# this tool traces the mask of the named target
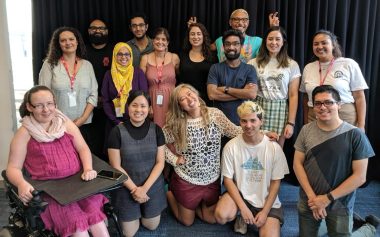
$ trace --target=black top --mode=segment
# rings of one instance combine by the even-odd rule
[[[180,55],[180,74],[178,80],[179,83],[186,83],[191,85],[199,91],[201,98],[205,101],[208,106],[212,105],[208,97],[207,92],[207,80],[210,67],[214,63],[204,60],[201,62],[193,62],[189,57],[189,53]]]
[[[131,137],[136,140],[141,140],[145,138],[148,133],[151,120],[147,119],[146,119],[144,123],[139,127],[136,127],[128,120],[123,123]],[[121,136],[120,131],[116,125],[111,131],[108,141],[108,148],[116,149],[120,149],[121,145]],[[161,146],[165,144],[165,138],[162,129],[158,126],[156,124],[156,132],[157,146]]]
[[[93,67],[98,85],[98,95],[101,96],[101,93],[102,83],[106,70],[110,70],[112,62],[112,57],[114,45],[109,43],[103,48],[101,49],[96,49],[91,46],[93,45],[88,45],[86,46],[87,54],[87,60],[90,61]]]

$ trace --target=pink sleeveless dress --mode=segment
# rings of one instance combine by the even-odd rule
[[[158,71],[157,67],[147,63],[146,73],[145,74],[148,81],[148,86],[152,104],[153,112],[154,122],[161,127],[163,127],[165,123],[166,114],[168,110],[169,100],[172,91],[175,87],[176,82],[175,67],[171,61],[169,64],[163,65],[161,80],[158,79]],[[159,95],[162,95],[163,100],[161,105],[157,103],[157,99]]]
[[[24,166],[31,176],[32,179],[39,180],[45,180],[63,178],[74,174],[81,171],[81,163],[78,155],[74,147],[73,138],[70,134],[65,133],[62,137],[51,142],[38,142],[32,137],[27,144],[27,152]],[[61,205],[48,195],[43,196],[44,201],[49,203],[46,209],[40,216],[43,221],[46,229],[54,231],[58,235],[64,237],[72,235],[76,231],[83,231],[88,230],[90,226],[98,223],[106,219],[103,209],[103,205],[109,201],[103,195],[97,194],[65,206]]]

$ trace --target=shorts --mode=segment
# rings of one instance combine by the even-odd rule
[[[278,219],[280,221],[280,225],[282,226],[284,222],[283,208],[281,207],[279,208],[271,208],[268,214],[268,217],[270,217]],[[247,201],[242,197],[245,203],[253,214],[254,216],[258,215],[256,214],[262,210],[262,208],[257,208],[253,206]]]
[[[219,179],[212,183],[207,185],[198,185],[192,184],[182,179],[178,174],[174,172],[171,178],[170,183],[170,190],[173,194],[177,201],[179,203],[186,208],[192,210],[196,211],[194,210],[201,204],[202,200],[207,206],[211,206],[217,203],[219,199],[220,189],[220,181]]]

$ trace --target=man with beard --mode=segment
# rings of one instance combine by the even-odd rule
[[[209,72],[207,84],[207,92],[210,100],[214,101],[214,106],[222,110],[227,117],[235,124],[239,126],[239,118],[237,112],[237,107],[245,100],[255,99],[257,94],[257,83],[256,72],[254,67],[243,62],[239,59],[242,45],[244,41],[244,36],[240,31],[232,29],[225,32],[222,39],[224,48],[226,60],[223,62],[212,65]]]
[[[240,58],[243,62],[247,62],[251,59],[255,58],[258,52],[262,42],[262,38],[255,36],[250,36],[246,34],[250,21],[248,12],[243,9],[237,9],[232,12],[230,16],[229,23],[231,29],[239,30],[243,35],[244,39],[241,47]],[[222,36],[219,36],[211,46],[211,50],[217,51],[217,55],[219,62],[226,60],[222,39]],[[279,22],[278,12],[270,13],[268,17],[269,19],[269,23],[270,27],[275,26],[279,26]],[[192,23],[197,22],[197,17],[191,17],[188,23],[188,27]]]
[[[130,29],[134,36],[135,37],[126,43],[132,48],[133,58],[133,66],[135,67],[139,67],[141,58],[144,54],[147,54],[153,51],[153,46],[152,41],[146,34],[148,27],[147,17],[142,13],[135,13],[130,19]]]
[[[108,29],[104,21],[98,19],[94,19],[90,24],[88,30],[90,45],[86,45],[88,59],[93,66],[98,84],[98,106],[94,108],[93,114],[92,129],[92,139],[88,144],[90,148],[92,153],[105,160],[107,160],[105,152],[103,152],[104,142],[104,137],[106,118],[102,105],[101,91],[103,78],[106,71],[110,69],[111,65],[113,49],[113,45],[108,43]]]

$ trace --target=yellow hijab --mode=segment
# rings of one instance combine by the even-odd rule
[[[111,74],[113,82],[118,92],[119,96],[113,100],[115,108],[120,106],[120,113],[123,114],[125,113],[125,108],[126,102],[128,98],[129,93],[132,88],[132,83],[134,71],[133,62],[133,56],[131,47],[127,44],[123,42],[120,42],[115,45],[113,52],[113,56],[111,68]],[[117,62],[117,54],[121,48],[126,47],[131,55],[127,65],[125,67]]]

